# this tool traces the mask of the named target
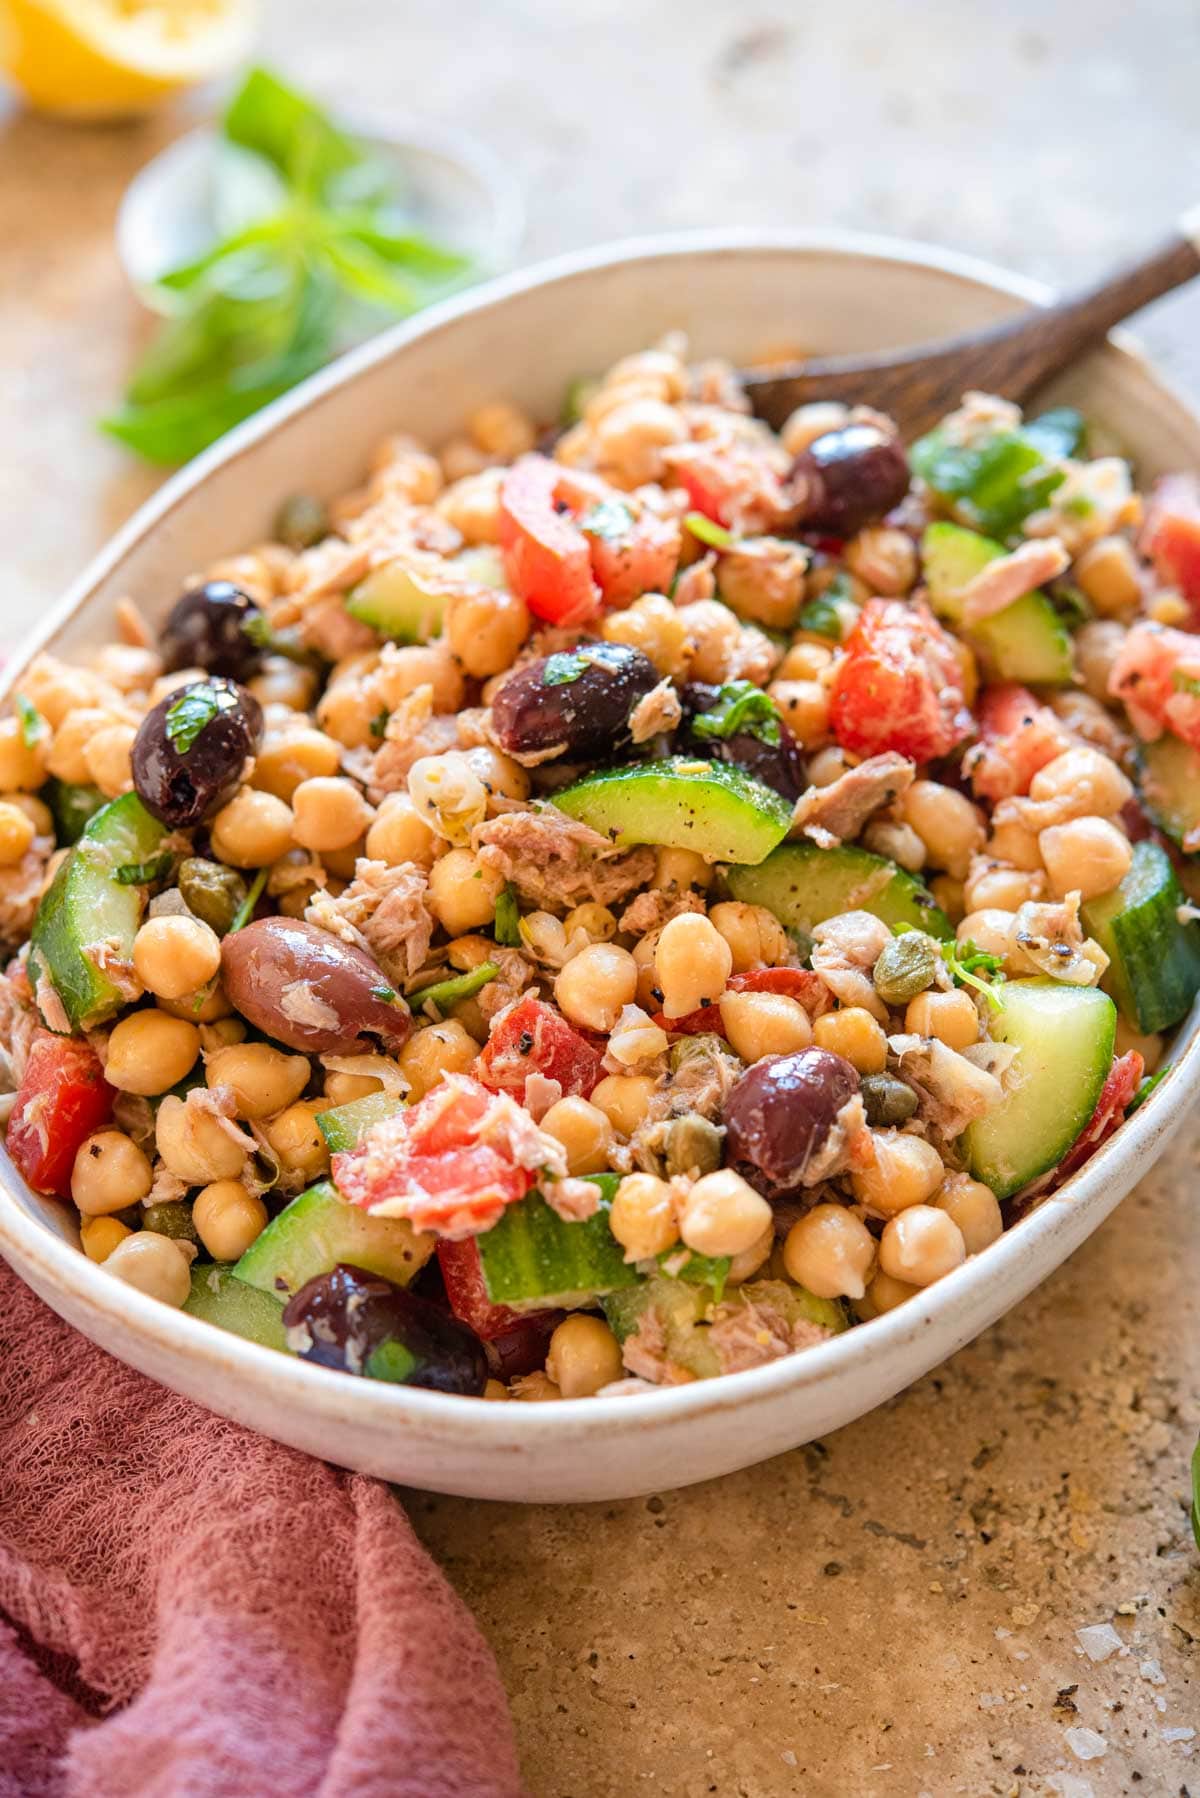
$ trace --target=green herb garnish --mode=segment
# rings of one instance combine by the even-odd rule
[[[606,499],[593,506],[578,521],[579,527],[585,534],[605,540],[615,540],[627,536],[634,526],[634,516],[628,505],[617,499]]]
[[[1006,979],[1001,958],[979,949],[971,939],[966,939],[963,944],[945,943],[941,946],[941,955],[956,985],[966,985],[981,993],[994,1009],[1004,1010],[1004,999],[994,988]]]
[[[226,935],[234,934],[249,922],[265,887],[269,869],[264,868],[259,870],[244,899],[234,915]]]
[[[1070,631],[1077,630],[1094,616],[1094,610],[1087,598],[1079,588],[1068,582],[1060,582],[1049,589],[1049,597],[1056,612],[1066,628]]]
[[[1172,685],[1175,690],[1190,696],[1200,697],[1200,678],[1188,675],[1179,669],[1175,669],[1172,674]]]
[[[738,540],[730,530],[698,511],[691,511],[685,515],[684,522],[685,528],[698,540],[713,548],[728,549],[734,546]]]
[[[723,1297],[730,1264],[730,1257],[708,1257],[676,1247],[660,1254],[657,1259],[663,1273],[691,1284],[711,1286],[715,1303],[720,1303]],[[672,1269],[667,1263],[679,1264]]]
[[[861,609],[855,600],[849,580],[845,574],[839,573],[819,596],[805,604],[796,621],[796,629],[835,642],[842,642],[854,627]]]
[[[324,365],[338,351],[371,334],[386,317],[405,316],[463,283],[472,268],[468,260],[411,231],[392,169],[340,130],[316,104],[262,68],[250,70],[228,105],[221,128],[223,156],[217,162],[220,208],[237,219],[227,236],[197,258],[166,273],[158,284],[157,303],[167,316],[128,384],[121,409],[102,422],[105,430],[151,461],[169,464],[187,460],[237,423]]]
[[[13,705],[19,721],[20,731],[24,746],[28,749],[32,749],[47,731],[47,722],[27,696],[17,691],[13,696]]]
[[[749,734],[767,746],[777,747],[782,739],[781,723],[777,708],[769,696],[749,680],[736,680],[722,685],[712,706],[692,720],[691,731],[701,739],[726,739],[737,734]]]
[[[179,755],[186,755],[202,733],[221,713],[236,709],[239,703],[236,693],[229,687],[199,686],[181,694],[167,710],[165,727],[167,737]]]
[[[520,933],[520,914],[515,888],[509,883],[503,888],[496,901],[494,919],[494,937],[497,944],[510,947],[520,947],[522,939]]]
[[[380,985],[369,988],[371,996],[385,1003],[391,1003],[395,1001],[397,995],[394,989],[387,985]]]
[[[370,721],[368,727],[369,733],[372,737],[380,739],[384,737],[389,719],[391,714],[386,708],[382,708]]]
[[[144,863],[123,864],[114,869],[113,878],[121,885],[141,885],[150,884],[164,877],[169,872],[174,858],[170,852],[165,852]]]
[[[542,676],[542,685],[547,686],[555,686],[573,683],[581,677],[589,664],[584,658],[575,653],[556,652],[547,658]]]
[[[499,975],[498,965],[489,961],[470,971],[430,985],[411,995],[412,1005],[428,1012],[431,1005],[434,1009],[432,1015],[437,1019],[444,1018],[457,1003],[472,996]]]
[[[1166,1076],[1170,1069],[1163,1067],[1142,1079],[1125,1109],[1125,1116],[1130,1116],[1141,1106]]]

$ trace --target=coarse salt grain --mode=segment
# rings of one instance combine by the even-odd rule
[[[1108,1744],[1105,1739],[1096,1732],[1086,1727],[1071,1727],[1064,1732],[1064,1739],[1069,1749],[1079,1760],[1090,1761],[1102,1757],[1107,1751]]]
[[[1127,1652],[1120,1636],[1109,1623],[1076,1629],[1076,1639],[1088,1659],[1095,1663],[1103,1663],[1114,1653]]]
[[[1154,1686],[1161,1686],[1166,1684],[1166,1678],[1158,1661],[1154,1659],[1146,1659],[1139,1664],[1139,1675]]]
[[[1070,1773],[1064,1772],[1049,1775],[1046,1782],[1049,1790],[1061,1798],[1095,1798],[1094,1787],[1090,1781],[1080,1776]]]
[[[1169,1743],[1191,1741],[1196,1736],[1195,1728],[1183,1726],[1184,1727],[1164,1727],[1161,1731],[1163,1741]]]

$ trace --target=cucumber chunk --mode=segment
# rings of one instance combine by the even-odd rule
[[[592,1182],[602,1189],[600,1209],[585,1221],[571,1222],[561,1219],[538,1192],[507,1208],[495,1225],[476,1239],[487,1293],[493,1303],[506,1304],[515,1310],[570,1309],[592,1304],[597,1297],[639,1283],[639,1274],[624,1262],[622,1249],[610,1231],[609,1213],[618,1175],[597,1175]]]
[[[367,1129],[393,1115],[403,1106],[399,1099],[381,1091],[317,1114],[317,1124],[331,1153],[341,1152],[354,1148]]]
[[[33,925],[30,964],[34,984],[43,973],[51,980],[75,1029],[89,1029],[104,1021],[127,1002],[127,997],[85,952],[91,945],[105,944],[114,960],[131,964],[134,939],[142,913],[144,890],[136,884],[123,884],[115,877],[118,869],[146,864],[156,854],[166,827],[151,815],[132,791],[106,805],[93,816],[41,902]]]
[[[206,1263],[193,1266],[191,1273],[191,1292],[183,1307],[185,1312],[263,1346],[284,1351],[287,1347],[280,1300],[238,1278],[230,1265]]]
[[[1165,734],[1154,742],[1141,745],[1135,755],[1136,773],[1141,800],[1150,818],[1164,833],[1190,853],[1200,849],[1200,753],[1173,735]]]
[[[72,845],[78,841],[90,819],[106,804],[105,798],[98,788],[90,785],[66,783],[55,778],[46,783],[41,795],[49,806],[54,820],[56,839],[59,846]]]
[[[341,1199],[332,1184],[324,1180],[296,1197],[268,1226],[234,1266],[236,1277],[263,1292],[288,1297],[317,1275],[331,1271],[340,1262],[351,1263],[403,1286],[410,1282],[434,1250],[435,1237],[415,1232],[406,1219],[373,1216]]]
[[[757,865],[787,834],[793,807],[777,793],[733,763],[672,757],[599,771],[556,794],[555,803],[563,811],[609,838],[617,848],[640,844],[692,849],[708,860]]]
[[[1069,986],[1045,978],[1009,981],[1001,989],[1005,1007],[991,1016],[991,1034],[996,1040],[1014,1045],[1019,1054],[1006,1076],[1006,1096],[991,1113],[969,1126],[962,1140],[970,1172],[1003,1200],[1058,1164],[1092,1116],[1113,1059],[1117,1013],[1112,999],[1098,989]]]
[[[998,613],[964,630],[990,678],[1037,685],[1069,683],[1074,672],[1070,635],[1048,598],[1039,591],[1023,596]],[[962,629],[959,593],[988,563],[1007,553],[1002,545],[961,526],[942,522],[928,526],[922,539],[922,557],[931,605],[936,613],[957,629]]]
[[[888,859],[852,845],[826,849],[806,842],[784,844],[756,867],[736,866],[728,869],[728,886],[737,900],[766,907],[789,929],[810,933],[817,924],[848,910],[866,910],[890,926],[907,923],[943,940],[954,935],[949,922],[920,880]]]
[[[387,637],[405,644],[425,644],[442,632],[447,604],[459,587],[452,583],[444,583],[397,560],[377,567],[353,588],[346,601],[346,610]],[[466,583],[499,588],[506,585],[499,551],[487,545],[466,551],[448,565]]]
[[[724,1371],[710,1339],[710,1325],[715,1307],[711,1288],[661,1276],[607,1296],[602,1306],[612,1330],[622,1344],[652,1314],[656,1325],[662,1330],[664,1358],[700,1378],[712,1377]],[[759,1280],[742,1285],[726,1295],[722,1309],[726,1314],[740,1306],[766,1305],[781,1313],[788,1323],[815,1322],[835,1335],[848,1327],[846,1311],[839,1301],[820,1299],[805,1289],[783,1281]]]
[[[1186,1016],[1200,987],[1200,929],[1195,922],[1181,923],[1178,913],[1186,901],[1167,853],[1156,843],[1147,839],[1134,845],[1131,867],[1118,888],[1082,906],[1084,926],[1111,958],[1103,983],[1133,1027],[1144,1034],[1164,1030]]]

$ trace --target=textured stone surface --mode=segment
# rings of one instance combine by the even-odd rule
[[[1194,1674],[1200,1591],[1186,1520],[1187,1460],[1200,1414],[1199,1275],[1194,1131],[1065,1270],[984,1338],[881,1412],[823,1442],[713,1486],[574,1512],[410,1496],[414,1521],[482,1620],[509,1683],[529,1782],[537,1797],[906,1798],[1056,1792],[1063,1798],[1197,1791],[1191,1741],[1169,1733],[1200,1726]],[[268,53],[342,100],[418,112],[471,128],[516,163],[531,195],[531,255],[643,230],[726,222],[853,226],[946,242],[1063,285],[1095,273],[1200,196],[1195,78],[1200,22],[1188,1],[1012,0],[1004,8],[951,0],[853,0],[830,10],[716,0],[473,1],[399,11],[386,0],[307,7],[268,4]],[[136,128],[82,133],[0,115],[0,507],[6,549],[0,633],[9,638],[60,589],[153,482],[89,428],[117,391],[139,327],[112,254],[111,219],[131,172],[186,121],[189,109]],[[1163,301],[1142,324],[1145,341],[1185,387],[1200,397],[1200,294]],[[1074,1631],[1110,1622],[1129,1651],[1090,1661]]]

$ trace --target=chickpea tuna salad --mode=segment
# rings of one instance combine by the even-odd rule
[[[32,1189],[74,1203],[84,1254],[142,1292],[262,1344],[362,1377],[524,1402],[644,1390],[764,1364],[891,1310],[985,1249],[1096,1150],[1152,1087],[1166,1032],[1187,1014],[1200,982],[1196,852],[1200,850],[1200,482],[1173,475],[1141,497],[1122,458],[1090,454],[1086,421],[1064,408],[1033,417],[978,393],[907,451],[889,419],[866,408],[806,405],[776,435],[753,417],[732,371],[667,343],[575,387],[563,426],[543,433],[512,404],[488,404],[436,455],[404,435],[380,446],[363,489],[329,505],[303,495],[282,506],[272,541],[191,577],[156,637],[131,600],[118,605],[116,638],[79,667],[42,653],[24,670],[0,730],[0,925],[12,955],[0,980],[0,1064],[9,1156]]]

